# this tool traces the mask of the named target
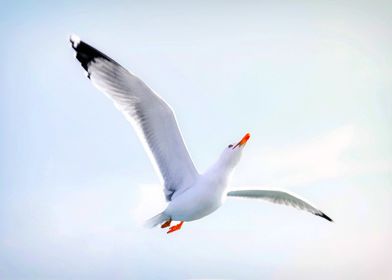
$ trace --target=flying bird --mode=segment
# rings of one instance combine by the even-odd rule
[[[169,227],[167,234],[181,229],[184,223],[202,218],[216,211],[222,204],[226,197],[262,199],[275,203],[289,205],[309,212],[332,222],[331,218],[318,209],[299,197],[284,191],[256,189],[227,191],[230,181],[230,176],[240,159],[245,146],[250,138],[250,134],[246,133],[240,141],[225,146],[217,161],[203,175],[198,172],[187,150],[179,128],[172,108],[140,79],[111,58],[84,42],[77,35],[71,35],[70,40],[72,47],[76,52],[76,58],[87,73],[87,76],[95,87],[109,97],[117,108],[121,111],[133,126],[161,180],[164,187],[164,194],[168,204],[164,211],[149,219],[145,224],[151,227],[159,225],[163,228]],[[180,222],[172,225],[172,221]]]

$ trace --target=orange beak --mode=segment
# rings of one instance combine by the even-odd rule
[[[241,140],[241,141],[236,144],[233,148],[233,149],[237,147],[237,146],[241,146],[246,144],[250,137],[250,133],[247,133]]]

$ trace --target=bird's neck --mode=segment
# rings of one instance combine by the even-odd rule
[[[230,179],[232,172],[234,167],[227,165],[226,162],[220,159],[216,162],[209,168],[207,172],[211,178],[213,178],[226,184],[227,184]]]

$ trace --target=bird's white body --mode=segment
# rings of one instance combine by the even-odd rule
[[[71,36],[70,40],[76,52],[76,57],[86,71],[93,85],[110,98],[114,104],[133,125],[163,184],[165,197],[169,203],[164,211],[147,221],[147,225],[154,226],[165,222],[162,227],[169,226],[172,220],[182,221],[179,225],[170,228],[169,233],[181,228],[183,221],[190,221],[196,220],[210,214],[219,208],[226,197],[262,198],[276,203],[287,204],[310,212],[326,219],[332,221],[328,216],[302,199],[286,192],[266,190],[241,190],[233,191],[226,193],[232,171],[240,160],[244,146],[250,137],[249,132],[238,143],[229,145],[222,153],[217,162],[203,174],[198,173],[189,154],[176,121],[174,112],[167,103],[152,90],[141,80],[109,57],[82,41],[76,36]]]
[[[182,221],[193,221],[205,217],[218,209],[223,203],[226,197],[230,173],[217,162],[216,164],[211,167],[208,171],[198,177],[194,185],[186,189],[182,192],[173,196],[167,207],[163,212],[165,216],[169,217],[173,220]]]

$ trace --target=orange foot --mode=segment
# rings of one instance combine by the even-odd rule
[[[178,224],[170,227],[168,232],[166,233],[171,233],[175,231],[180,230],[184,222],[185,221],[182,221]]]
[[[165,228],[169,226],[170,226],[172,220],[170,219],[168,220],[160,226],[162,227],[160,228]]]

